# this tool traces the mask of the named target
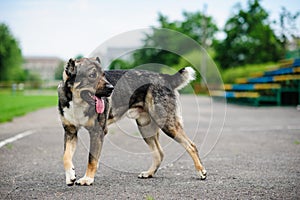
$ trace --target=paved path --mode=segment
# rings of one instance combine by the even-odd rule
[[[142,180],[137,178],[138,172],[146,170],[151,161],[150,155],[147,147],[139,136],[136,128],[130,120],[123,120],[110,128],[110,134],[106,137],[101,157],[100,167],[95,179],[94,185],[89,187],[81,187],[77,186],[69,187],[65,186],[62,160],[63,146],[63,131],[59,121],[56,108],[44,109],[16,119],[12,122],[0,125],[0,142],[29,130],[34,133],[0,148],[0,199],[146,199],[256,199],[296,199],[300,197],[300,112],[293,107],[266,107],[260,108],[232,105],[228,105],[224,126],[223,127],[224,104],[210,101],[209,98],[202,97],[184,96],[181,100],[185,128],[190,136],[200,149],[200,154],[208,172],[208,178],[204,182],[198,179],[191,160],[181,147],[166,136],[161,133],[161,141],[165,154],[165,158],[162,167],[152,179]],[[74,161],[78,177],[84,174],[87,157],[88,133],[81,129],[79,142]],[[221,138],[219,134],[222,128]]]

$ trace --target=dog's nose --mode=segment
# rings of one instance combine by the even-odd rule
[[[106,83],[105,87],[107,88],[105,89],[113,90],[114,88],[114,86],[109,83]]]

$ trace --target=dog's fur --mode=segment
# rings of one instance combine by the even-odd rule
[[[196,146],[185,134],[178,106],[178,93],[177,91],[193,80],[195,71],[190,67],[182,69],[173,75],[160,74],[144,70],[117,70],[103,71],[99,58],[83,58],[78,60],[70,59],[65,68],[63,75],[63,82],[58,86],[59,104],[59,110],[63,126],[65,131],[64,148],[64,165],[66,176],[66,185],[72,185],[75,183],[79,185],[90,185],[94,182],[94,178],[97,168],[104,137],[107,132],[107,126],[121,118],[125,113],[129,117],[135,119],[139,129],[145,141],[149,146],[152,152],[153,158],[153,163],[147,171],[140,173],[139,178],[149,178],[153,176],[159,167],[163,158],[163,152],[158,139],[160,129],[183,146],[193,159],[195,167],[201,179],[206,179],[206,172],[200,160]],[[85,175],[77,181],[73,164],[72,159],[76,147],[77,139],[77,133],[80,127],[84,127],[89,131],[90,137],[90,149],[87,169]],[[96,111],[95,99],[102,99],[104,108],[100,113]]]

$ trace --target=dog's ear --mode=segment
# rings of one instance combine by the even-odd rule
[[[100,64],[101,64],[100,58],[98,57],[96,57],[96,61]]]
[[[67,75],[67,76],[71,77],[72,75],[76,75],[76,73],[75,60],[71,58],[70,60],[69,58],[69,60],[66,67],[65,71]]]

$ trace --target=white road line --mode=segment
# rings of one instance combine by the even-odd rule
[[[35,130],[30,130],[23,132],[13,137],[12,137],[0,142],[0,148],[9,143],[11,143],[17,140],[32,134],[35,133]]]

